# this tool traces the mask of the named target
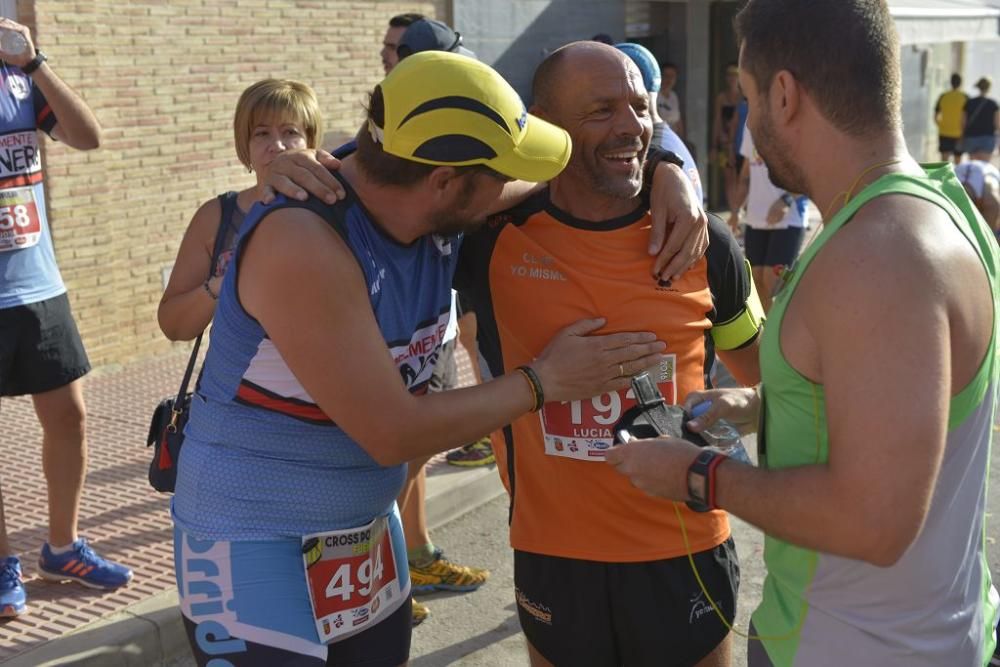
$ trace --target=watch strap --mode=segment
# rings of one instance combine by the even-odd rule
[[[648,408],[663,404],[665,400],[655,384],[646,371],[632,378],[631,383],[634,395],[637,403],[644,408]]]
[[[717,468],[727,457],[719,452],[707,449],[701,451],[695,461],[689,466],[688,475],[695,474],[705,478],[706,499],[691,498],[686,502],[689,508],[697,512],[706,512],[717,509],[716,501],[716,477],[715,472]]]
[[[36,71],[42,64],[48,60],[47,56],[41,50],[37,50],[34,58],[20,69],[22,72],[28,75],[30,75]]]
[[[684,161],[675,153],[671,151],[663,149],[657,146],[650,145],[643,165],[642,172],[643,179],[642,188],[642,192],[648,195],[652,187],[654,173],[657,166],[662,162],[667,162],[675,165],[683,169],[684,165]]]

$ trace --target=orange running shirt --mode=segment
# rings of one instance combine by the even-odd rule
[[[644,209],[619,219],[596,223],[579,221],[551,205],[546,190],[518,207],[490,219],[485,227],[464,239],[456,283],[464,299],[472,302],[478,317],[480,351],[494,377],[531,362],[560,329],[580,319],[599,316],[608,318],[602,332],[653,331],[667,344],[667,359],[654,374],[668,403],[680,403],[689,392],[705,388],[706,359],[715,359],[708,333],[714,322],[724,323],[741,315],[751,287],[741,250],[722,221],[711,215],[709,253],[673,284],[659,284],[649,275],[652,259],[647,253],[650,220]],[[542,411],[522,417],[493,437],[499,471],[511,496],[510,542],[515,549],[540,554],[605,562],[636,562],[678,557],[686,553],[672,503],[646,495],[602,460],[611,442],[611,427],[634,401],[626,390],[582,401],[546,404]],[[725,512],[696,513],[681,508],[693,552],[711,549],[730,536]]]

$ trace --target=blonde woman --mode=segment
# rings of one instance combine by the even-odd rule
[[[275,156],[289,149],[316,148],[322,137],[322,122],[317,97],[309,85],[291,80],[265,79],[250,86],[242,94],[237,105],[233,123],[236,152],[241,162],[257,177],[254,185],[239,192],[229,192],[204,202],[189,223],[177,255],[171,275],[158,309],[158,325],[169,340],[191,340],[204,330],[212,319],[221,281],[231,255],[237,232],[247,211],[260,197],[266,169]],[[218,234],[225,234],[220,246],[222,250],[214,267],[210,266]],[[224,209],[229,214],[221,220]]]

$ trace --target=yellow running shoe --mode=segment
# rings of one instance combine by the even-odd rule
[[[415,627],[423,622],[430,614],[430,608],[414,599],[411,599],[411,627]]]
[[[445,559],[441,550],[437,549],[434,554],[435,559],[425,566],[418,566],[410,563],[409,568],[411,583],[411,590],[416,593],[431,592],[437,590],[458,591],[463,592],[475,590],[484,584],[490,574],[488,570],[457,565]]]
[[[485,466],[495,464],[495,457],[492,450],[490,438],[487,436],[475,442],[451,451],[446,456],[447,463],[457,466],[466,467],[472,467]]]

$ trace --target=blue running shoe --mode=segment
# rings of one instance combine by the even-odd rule
[[[20,560],[16,557],[8,557],[0,560],[0,618],[11,618],[19,615],[26,610],[26,593],[22,583]]]
[[[79,538],[73,545],[70,551],[60,554],[54,554],[48,543],[43,544],[38,563],[40,577],[54,581],[72,580],[91,588],[106,590],[116,589],[128,583],[133,575],[130,569],[122,565],[105,559],[96,554],[84,538]]]

